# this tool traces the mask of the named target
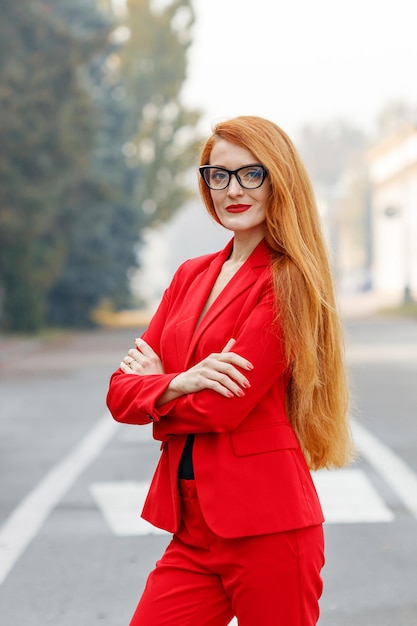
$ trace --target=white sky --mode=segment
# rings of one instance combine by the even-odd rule
[[[183,96],[185,104],[202,109],[204,116],[202,122],[203,133],[208,134],[214,121],[242,114],[255,114],[270,118],[292,135],[305,123],[315,123],[342,117],[370,131],[381,109],[390,101],[400,99],[410,106],[417,107],[417,20],[415,14],[415,0],[277,0],[193,0],[197,19],[193,32],[193,43],[189,51],[188,79],[184,85]]]

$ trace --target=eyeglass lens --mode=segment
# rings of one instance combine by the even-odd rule
[[[231,172],[224,168],[217,168],[213,166],[208,166],[203,169],[204,179],[207,184],[210,188],[219,190],[224,189],[229,185],[232,174],[235,174],[240,185],[245,188],[254,189],[262,185],[265,175],[263,167],[255,165],[256,166],[248,166],[240,168],[234,172]]]

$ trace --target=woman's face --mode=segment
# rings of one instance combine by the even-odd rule
[[[255,189],[246,189],[240,185],[235,175],[232,175],[228,186],[222,190],[210,190],[216,214],[221,224],[226,228],[235,232],[247,235],[254,234],[264,236],[264,229],[266,209],[271,190],[270,183],[267,176],[261,186]],[[228,169],[233,171],[245,166],[258,163],[258,161],[250,151],[226,140],[220,139],[215,142],[210,155],[210,164]]]

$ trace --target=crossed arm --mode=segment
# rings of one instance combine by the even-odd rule
[[[156,402],[156,408],[161,406],[184,395],[201,391],[205,389],[209,389],[225,397],[241,397],[245,395],[244,389],[250,388],[250,382],[241,370],[249,371],[253,369],[252,363],[243,357],[231,351],[236,340],[231,338],[220,353],[213,353],[192,367],[172,378],[168,386]],[[155,374],[165,374],[162,361],[149,344],[139,337],[135,340],[136,348],[131,349],[121,363],[120,368],[126,374],[132,374],[141,376]]]

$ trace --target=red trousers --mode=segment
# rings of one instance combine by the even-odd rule
[[[224,539],[213,533],[207,526],[202,515],[198,500],[194,480],[180,480],[182,512],[182,525],[147,580],[145,589],[129,626],[225,626],[237,615],[239,626],[315,626],[319,616],[318,602],[322,591],[321,569],[324,563],[323,548],[323,533],[321,525],[288,532],[242,538]]]

